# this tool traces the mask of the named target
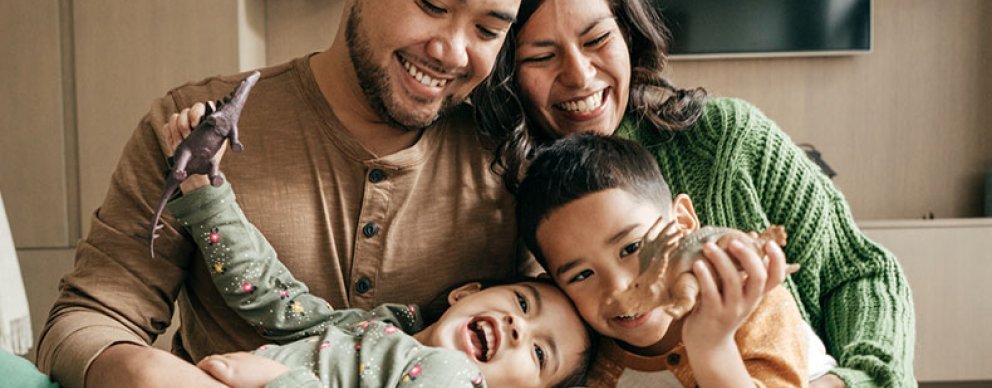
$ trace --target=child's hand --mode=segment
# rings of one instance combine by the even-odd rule
[[[729,245],[726,252],[713,243],[707,243],[703,250],[706,259],[694,262],[692,269],[698,280],[700,291],[699,299],[693,312],[686,318],[683,328],[683,338],[687,347],[714,348],[732,343],[734,334],[760,302],[766,292],[781,283],[785,276],[785,267],[784,256],[779,248],[777,255],[772,247],[767,269],[759,254],[735,239]],[[743,272],[738,271],[735,261],[740,264]],[[721,284],[717,285],[717,278]]]
[[[207,106],[203,103],[199,102],[190,107],[183,109],[181,112],[172,114],[163,128],[165,141],[167,142],[167,152],[168,156],[173,156],[179,144],[190,135],[191,131],[198,125],[201,119],[207,112]],[[180,186],[182,192],[187,193],[210,184],[207,176],[198,174],[187,177]],[[221,148],[214,157],[214,160],[219,163],[227,147],[225,142],[225,146]],[[210,100],[210,112],[214,111],[215,103]]]
[[[271,359],[244,352],[236,352],[209,356],[200,361],[197,366],[222,383],[235,388],[252,388],[263,387],[283,373],[289,370],[287,366]]]

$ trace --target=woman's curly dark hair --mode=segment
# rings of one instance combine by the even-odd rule
[[[639,122],[647,121],[660,131],[681,131],[693,125],[701,115],[706,92],[701,88],[679,89],[664,76],[671,33],[653,6],[646,0],[602,0],[607,2],[623,34],[629,49],[632,67],[631,82],[626,112]],[[515,55],[517,34],[544,0],[524,0],[491,75],[471,96],[480,130],[496,144],[492,169],[503,177],[504,183],[509,190],[515,193],[528,161],[540,146],[555,138],[528,117],[524,108],[524,103],[515,79]]]

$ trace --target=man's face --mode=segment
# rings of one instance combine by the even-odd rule
[[[359,83],[373,108],[393,125],[413,130],[429,126],[446,109],[463,101],[469,93],[489,75],[520,4],[520,0],[357,0],[347,21],[346,31],[349,50]]]

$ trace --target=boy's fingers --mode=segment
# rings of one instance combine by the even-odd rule
[[[715,243],[709,242],[704,245],[704,255],[715,270],[715,275],[719,278],[722,285],[722,301],[735,300],[741,297],[742,290],[741,277],[731,259],[724,250],[718,247]]]
[[[764,288],[766,292],[769,291],[784,282],[787,272],[785,257],[784,253],[777,243],[770,241],[764,245],[764,251],[769,260],[768,267],[768,279]]]
[[[703,306],[720,306],[722,303],[720,293],[712,273],[710,264],[703,260],[696,260],[692,265],[693,274],[696,276],[700,291],[700,297],[699,299]]]

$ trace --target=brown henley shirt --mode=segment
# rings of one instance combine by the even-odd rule
[[[251,93],[240,120],[240,138],[246,149],[241,153],[227,152],[221,166],[249,220],[267,237],[287,267],[317,295],[326,299],[336,308],[371,308],[385,302],[427,304],[449,287],[471,280],[512,275],[516,271],[513,200],[490,169],[491,156],[478,135],[469,109],[463,105],[424,132],[414,146],[381,158],[364,149],[337,120],[318,87],[306,57],[262,70],[262,77]],[[159,137],[167,116],[197,102],[217,99],[231,92],[243,75],[210,78],[177,88],[155,102],[126,145],[101,208],[94,213],[90,234],[78,245],[74,271],[65,276],[38,348],[39,367],[67,387],[81,387],[91,360],[110,344],[122,342],[148,343],[167,329],[177,299],[182,326],[173,345],[175,353],[196,361],[210,354],[253,349],[265,341],[225,305],[215,290],[202,260],[190,239],[168,214],[160,237],[155,242],[156,258],[149,258],[147,241],[133,237],[149,219],[159,197],[167,167]]]

